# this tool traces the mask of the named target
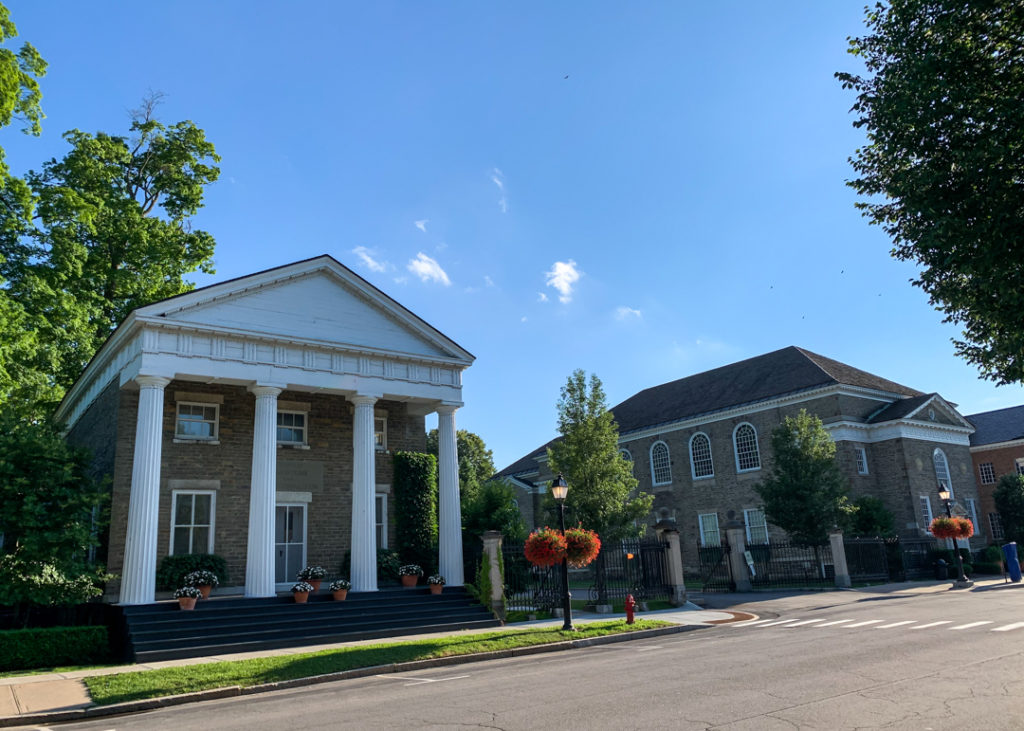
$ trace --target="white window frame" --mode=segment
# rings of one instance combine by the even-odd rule
[[[215,402],[189,401],[177,401],[175,411],[175,422],[173,439],[177,441],[212,442],[217,442],[219,439],[219,418],[220,404]],[[178,426],[181,421],[181,406],[194,406],[214,409],[214,418],[212,423],[213,427],[211,436],[202,436],[183,434],[179,434],[178,430]],[[200,423],[210,423],[205,419],[201,419]],[[197,420],[189,419],[188,421],[194,422]]]
[[[699,529],[701,544],[702,547],[717,546],[721,546],[721,537],[717,513],[698,514]],[[707,536],[711,531],[705,527],[705,523],[711,521],[708,519],[713,519],[714,533],[717,538],[717,542],[713,543],[708,543]]]
[[[755,544],[752,534],[751,528],[763,528],[764,532],[764,538],[763,542],[758,541],[756,545],[765,545],[769,543],[769,535],[768,526],[763,508],[755,508],[751,509],[743,509],[747,544]],[[751,522],[751,516],[760,516],[760,523]]]
[[[384,549],[388,549],[388,500],[389,494],[386,492],[375,492],[375,533],[378,526],[381,528],[381,543],[380,548]]]
[[[304,446],[308,445],[309,416],[308,411],[291,409],[282,409],[278,408],[277,415],[278,419],[282,414],[298,415],[303,417],[302,436],[302,441],[285,441],[278,438],[276,444],[287,446]],[[293,426],[286,426],[283,428],[296,429],[300,428]],[[280,423],[277,423],[277,428],[281,428]]]
[[[978,468],[979,470],[979,479],[981,484],[986,485],[995,484],[996,482],[994,467],[993,463],[989,462],[987,463],[980,463]]]
[[[654,486],[672,484],[672,477],[671,453],[667,444],[663,440],[658,440],[652,444],[649,453],[652,483]],[[659,445],[665,448],[665,468],[667,471],[667,480],[658,480],[657,470],[654,456],[655,450]]]
[[[374,417],[374,441],[375,451],[383,452],[387,452],[388,448],[387,429],[388,416],[387,411],[375,410]],[[378,430],[378,421],[381,422],[381,428]]]
[[[705,432],[697,432],[690,437],[688,448],[690,459],[692,479],[696,480],[713,478],[715,476],[712,450],[710,437]],[[694,453],[694,442],[699,437],[703,437],[707,445],[707,465],[710,469],[710,473],[699,475],[696,473],[697,460]]]
[[[172,491],[170,522],[170,532],[168,548],[168,555],[174,555],[175,528],[179,527],[176,523],[178,497],[184,495],[192,496],[201,495],[210,495],[210,519],[207,551],[190,551],[190,553],[213,553],[215,544],[216,500],[216,491],[208,490],[176,489]],[[192,507],[192,514],[193,522],[187,525],[193,529],[198,525],[194,523],[195,507],[195,502],[193,498]],[[190,544],[193,536],[190,532]]]
[[[756,428],[748,422],[742,422],[735,427],[733,431],[732,438],[734,449],[734,455],[737,473],[753,472],[761,469],[761,463],[759,449],[759,445]],[[753,467],[741,468],[740,463],[740,452],[737,437],[739,430],[745,426],[750,428],[753,434],[754,455],[757,461],[757,465]]]
[[[954,499],[954,494],[948,460],[944,451],[937,447],[933,452],[933,465],[935,472],[937,482],[948,490],[950,495],[950,499]],[[945,475],[941,474],[944,470]],[[941,464],[942,470],[939,469]]]
[[[928,531],[934,516],[931,505],[930,496],[926,495],[919,495],[919,514],[926,519],[924,530]]]
[[[970,498],[966,498],[965,501],[968,513],[974,527],[974,535],[979,538],[981,537],[981,527],[978,520],[977,505],[977,500]]]
[[[1017,458],[1015,461],[1015,468],[1016,474],[1020,475],[1024,475],[1024,458]]]
[[[277,500],[275,504],[275,522],[276,520],[276,508],[302,507],[302,529],[303,537],[301,565],[306,567],[309,546],[308,521],[311,501],[304,499],[294,499],[302,493],[289,493],[287,499],[282,499],[281,493],[278,493]],[[285,589],[294,583],[294,579],[286,577],[286,581],[275,583],[276,589],[280,591]],[[276,551],[277,543],[275,534],[274,546]],[[276,578],[276,566],[275,568],[275,580]]]
[[[869,471],[866,452],[866,448],[859,445],[854,445],[855,450],[857,473],[859,475],[868,475]]]
[[[631,475],[635,476],[635,463],[632,456],[631,451],[625,448],[619,448],[619,454],[622,458],[630,463]]]

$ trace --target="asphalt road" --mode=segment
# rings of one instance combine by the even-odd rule
[[[901,595],[837,592],[783,598],[741,606],[762,615],[758,622],[717,626],[673,636],[524,658],[463,665],[401,675],[389,675],[165,709],[138,715],[63,726],[69,729],[303,729],[358,728],[625,729],[644,728],[756,730],[791,729],[1024,729],[1024,585],[980,591]]]

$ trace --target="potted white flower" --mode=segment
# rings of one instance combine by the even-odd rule
[[[184,584],[189,587],[194,587],[199,589],[203,599],[207,599],[213,588],[219,585],[219,580],[216,574],[208,570],[197,570],[187,574],[184,578]]]
[[[335,601],[342,601],[346,599],[348,591],[352,584],[346,579],[337,579],[328,586]]]
[[[291,593],[292,591],[296,603],[306,603],[308,600],[309,594],[314,591],[314,587],[311,584],[304,581],[300,581],[291,587]]]
[[[178,589],[174,592],[174,598],[178,599],[180,610],[194,610],[196,602],[202,595],[201,589],[191,586],[186,586]]]
[[[328,572],[323,567],[317,566],[307,566],[298,573],[297,580],[310,584],[315,591],[319,591],[322,580],[326,577]]]
[[[445,577],[439,574],[435,574],[427,577],[427,581],[431,594],[441,594],[443,587],[446,582]]]
[[[398,573],[401,582],[404,587],[414,587],[418,582],[418,578],[423,575],[423,570],[419,565],[413,564],[407,564],[399,567]]]

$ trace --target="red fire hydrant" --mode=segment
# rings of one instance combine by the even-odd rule
[[[627,619],[626,620],[627,624],[634,624],[634,610],[636,602],[632,594],[627,594],[625,601],[625,610]]]

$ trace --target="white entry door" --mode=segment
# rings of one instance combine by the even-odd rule
[[[296,574],[305,567],[306,555],[306,506],[302,504],[280,504],[276,506],[275,525],[275,580],[279,589],[287,588],[296,582]]]

